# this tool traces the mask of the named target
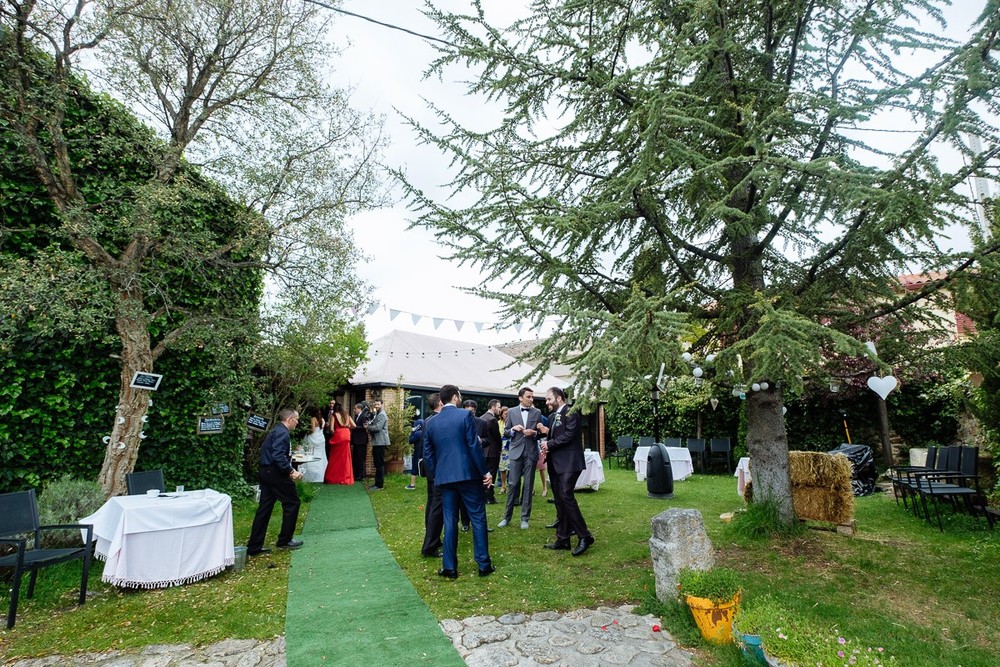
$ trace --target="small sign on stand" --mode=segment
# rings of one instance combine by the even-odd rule
[[[197,431],[197,435],[204,435],[221,434],[224,430],[224,418],[215,416],[201,416],[198,418]]]
[[[213,406],[212,405],[211,412],[214,415],[219,415],[228,416],[231,412],[230,406],[226,403],[221,403]]]
[[[130,388],[152,391],[156,391],[162,379],[162,374],[158,374],[141,372],[136,372],[133,376],[130,384]]]
[[[269,423],[269,419],[261,415],[249,414],[246,424],[249,429],[262,432],[266,431]]]

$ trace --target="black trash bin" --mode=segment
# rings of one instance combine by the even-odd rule
[[[673,480],[671,464],[666,447],[660,443],[654,443],[649,449],[647,460],[646,478],[647,486],[647,496],[651,498],[669,499],[673,497]]]

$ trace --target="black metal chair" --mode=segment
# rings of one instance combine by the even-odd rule
[[[157,489],[161,491],[165,490],[163,473],[162,469],[148,471],[128,473],[126,477],[127,495],[144,495],[148,490]]]
[[[632,458],[634,454],[634,441],[632,436],[619,436],[616,442],[615,449],[612,456],[620,468],[631,469],[634,464]]]
[[[710,439],[708,458],[708,466],[716,462],[724,462],[726,466],[726,473],[733,473],[731,442],[730,437],[715,437]]]
[[[980,511],[984,514],[991,530],[993,526],[993,517],[986,509],[985,499],[979,486],[978,465],[978,447],[961,446],[959,450],[958,474],[953,471],[923,475],[916,484],[916,490],[919,495],[925,518],[930,522],[931,520],[927,499],[931,499],[939,527],[943,533],[943,527],[939,506],[941,502],[947,501],[957,513],[963,507],[970,516],[977,516]],[[962,501],[961,507],[958,500]]]
[[[654,445],[654,440],[653,436],[639,436],[637,447],[648,447]]]
[[[904,508],[907,508],[906,495],[906,490],[902,487],[906,480],[906,474],[912,472],[926,472],[933,471],[936,465],[938,448],[935,446],[928,447],[927,455],[924,466],[899,466],[892,468],[888,471],[891,483],[893,488],[895,501],[898,507],[900,498],[903,498]]]
[[[682,447],[681,441],[681,437],[669,437],[664,439],[662,444],[668,447],[675,447],[679,448]]]
[[[44,567],[79,558],[84,562],[80,588],[79,605],[85,604],[93,538],[93,526],[89,524],[51,525],[41,526],[34,489],[28,491],[0,494],[0,544],[14,546],[15,552],[0,558],[0,568],[14,568],[6,628],[10,629],[14,627],[22,575],[30,571],[30,576],[27,597],[32,598],[38,570]],[[41,548],[41,532],[45,530],[64,530],[69,529],[86,530],[86,540],[82,546],[69,548]]]
[[[701,473],[704,474],[706,470],[706,443],[704,438],[686,438],[686,446],[692,458],[692,464],[696,462]]]

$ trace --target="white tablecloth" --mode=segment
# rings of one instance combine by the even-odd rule
[[[737,492],[740,497],[743,497],[746,484],[752,481],[750,470],[750,461],[749,457],[741,457],[738,462],[734,476],[737,477]]]
[[[598,490],[601,483],[605,481],[602,461],[599,453],[591,450],[584,450],[587,468],[582,472],[577,482],[575,489],[579,489],[590,488],[594,490]]]
[[[671,466],[671,470],[674,481],[682,481],[694,473],[692,460],[689,450],[683,447],[666,447]],[[649,447],[637,447],[633,459],[638,482],[645,480]]]
[[[137,588],[158,588],[193,582],[216,574],[234,563],[233,526],[231,497],[208,489],[158,497],[143,495],[112,497],[93,515],[82,518],[78,522],[93,524],[97,556],[106,562],[102,579],[114,585]]]

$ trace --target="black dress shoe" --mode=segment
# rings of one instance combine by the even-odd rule
[[[297,549],[302,547],[304,543],[302,540],[291,539],[288,543],[284,544],[277,544],[276,546],[281,549]]]
[[[489,499],[485,501],[485,503],[490,505],[497,504],[497,501],[494,499]]]
[[[480,577],[484,577],[488,576],[494,572],[495,572],[495,567],[491,565],[479,569],[478,574]]]
[[[494,529],[492,528],[487,527],[487,532],[490,533],[494,532]]]
[[[248,556],[252,556],[251,557],[270,553],[272,549],[264,547],[260,549],[255,551],[248,551]]]
[[[545,528],[549,529],[553,529],[558,527],[558,521],[554,522],[546,525]]]
[[[558,541],[553,543],[544,545],[545,548],[553,550],[571,550],[571,545],[568,541],[562,542]]]
[[[547,502],[553,504],[555,503],[555,499],[551,498],[547,500]]]
[[[595,539],[591,536],[586,538],[581,538],[576,548],[572,552],[572,556],[579,556],[585,553],[588,549],[591,546],[595,543]]]
[[[423,557],[432,558],[439,558],[443,556],[442,550],[437,550],[432,552],[421,552]]]
[[[461,528],[462,532],[469,532],[470,528],[470,526],[468,525],[462,525]]]
[[[439,569],[436,573],[440,576],[452,579],[457,579],[458,575],[457,571],[452,569]]]

